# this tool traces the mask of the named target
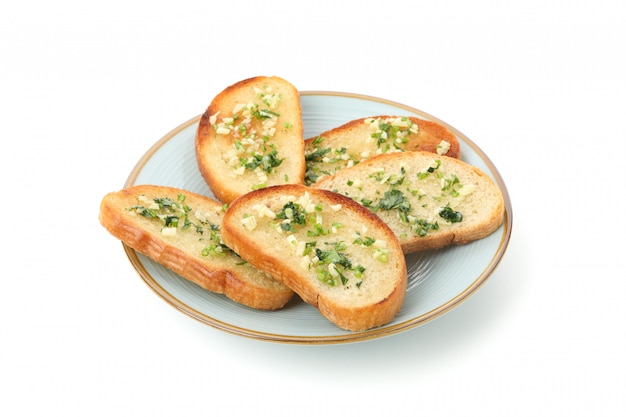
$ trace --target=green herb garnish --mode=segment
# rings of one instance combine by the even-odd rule
[[[408,223],[408,214],[411,210],[411,206],[408,200],[401,191],[396,189],[394,189],[385,192],[383,198],[379,202],[377,208],[383,210],[388,210],[397,209],[402,220]]]
[[[463,218],[463,215],[458,211],[454,211],[451,207],[447,206],[441,209],[439,213],[439,216],[443,218],[447,221],[452,223],[461,222]]]
[[[245,167],[247,169],[253,170],[259,167],[264,171],[268,173],[274,172],[274,168],[278,167],[283,162],[284,158],[277,158],[278,151],[275,149],[270,152],[266,154],[256,154],[252,156],[251,160],[246,159],[242,157],[242,163]]]
[[[294,225],[306,225],[306,213],[304,208],[299,204],[293,202],[289,202],[283,206],[281,210],[277,213],[275,219],[280,220],[288,220],[288,222],[281,222],[280,225],[281,229],[285,231],[295,231]]]

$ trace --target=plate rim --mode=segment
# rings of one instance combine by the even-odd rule
[[[122,242],[123,248],[132,266],[148,287],[171,306],[192,318],[208,326],[236,335],[258,340],[291,344],[303,344],[312,345],[345,343],[370,340],[393,335],[422,325],[450,311],[461,304],[486,283],[501,262],[511,238],[513,222],[512,203],[505,183],[500,173],[489,157],[468,137],[449,124],[425,112],[404,104],[381,98],[362,94],[319,90],[299,91],[300,96],[326,96],[352,98],[385,104],[402,109],[442,125],[458,137],[478,155],[488,168],[496,184],[503,194],[505,211],[502,236],[497,249],[489,263],[482,272],[472,283],[457,295],[445,303],[427,312],[399,323],[364,331],[327,336],[306,336],[277,334],[248,329],[218,320],[189,306],[171,294],[156,281],[141,262],[136,251]],[[133,167],[124,184],[124,188],[134,185],[143,168],[161,147],[182,131],[199,122],[202,115],[197,115],[171,130],[149,148]]]

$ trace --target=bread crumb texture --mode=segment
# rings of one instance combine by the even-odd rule
[[[323,294],[336,302],[353,306],[366,305],[379,301],[376,297],[389,294],[397,284],[396,278],[386,279],[401,274],[404,266],[403,259],[399,259],[395,238],[392,234],[382,232],[376,227],[371,227],[359,216],[339,203],[315,198],[308,191],[300,195],[273,195],[239,213],[240,226],[249,234],[250,241],[263,242],[264,251],[275,254],[290,264],[297,274],[306,276],[308,284],[315,288],[314,292]]]
[[[425,152],[408,152],[397,156],[381,156],[322,180],[315,186],[339,193],[353,199],[379,216],[394,232],[401,242],[445,234],[457,239],[468,240],[486,236],[503,222],[503,198],[501,192],[488,176],[479,170],[459,160]],[[450,242],[446,240],[436,244],[442,246]]]

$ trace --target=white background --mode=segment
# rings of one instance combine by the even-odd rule
[[[0,5],[0,176],[2,195],[0,310],[0,414],[7,416],[61,415],[108,416],[255,415],[332,415],[368,413],[381,415],[614,416],[626,414],[626,382],[623,143],[626,138],[626,7],[622,1],[345,1],[276,1],[82,2],[25,0]],[[457,308],[430,323],[392,337],[354,344],[326,346],[294,346],[249,340],[210,328],[175,310],[155,295],[135,273],[120,244],[97,223],[99,202],[105,193],[121,188],[135,164],[147,149],[172,129],[203,112],[214,95],[227,85],[254,75],[280,75],[302,90],[343,91],[389,99],[430,113],[457,128],[481,147],[497,166],[508,186],[514,209],[513,236],[504,259],[485,286]]]

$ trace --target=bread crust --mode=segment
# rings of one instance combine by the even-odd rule
[[[300,185],[282,185],[254,191],[240,197],[231,204],[224,217],[222,235],[225,242],[250,263],[270,274],[291,288],[306,302],[318,308],[321,314],[342,329],[353,331],[365,330],[386,324],[394,318],[404,302],[407,276],[404,254],[393,232],[375,215],[349,198],[321,189],[315,189]],[[302,258],[294,254],[287,241],[289,233],[280,233],[269,225],[266,230],[259,226],[251,231],[242,225],[242,219],[262,205],[275,211],[285,196],[292,196],[298,202],[307,192],[312,200],[324,207],[324,225],[333,222],[341,223],[347,227],[365,229],[387,243],[388,263],[381,266],[379,276],[373,273],[363,280],[363,295],[369,290],[365,279],[382,282],[380,291],[368,292],[366,301],[360,302],[341,294],[360,295],[353,281],[349,282],[345,290],[341,286],[329,287],[321,283],[313,270],[303,267]],[[354,262],[366,264],[373,271],[376,266],[371,254],[364,249],[348,247],[349,256],[355,256]],[[323,245],[321,240],[333,240],[332,234],[319,238],[307,238],[305,232],[293,232],[298,240],[319,241],[318,247]],[[341,210],[327,215],[328,207],[336,207],[341,204]]]
[[[196,157],[199,171],[213,193],[220,201],[228,203],[243,194],[259,187],[290,183],[303,183],[305,170],[302,113],[298,90],[287,81],[279,77],[257,76],[240,81],[226,88],[214,98],[200,119],[195,141]],[[262,163],[258,163],[257,159],[265,158]],[[279,165],[273,166],[280,161]]]
[[[274,310],[281,308],[293,297],[293,291],[250,265],[239,265],[242,259],[229,253],[203,256],[201,252],[206,243],[200,243],[200,239],[207,240],[210,233],[208,223],[219,226],[223,215],[222,204],[202,195],[171,187],[148,185],[138,185],[107,194],[100,204],[99,221],[106,230],[131,248],[143,254],[190,281],[209,291],[222,294],[239,303],[255,309]],[[174,237],[164,235],[161,231],[163,224],[157,219],[149,219],[132,210],[132,207],[143,204],[139,196],[145,196],[147,202],[157,198],[169,198],[175,202],[180,194],[185,196],[184,204],[190,207],[189,219],[197,225],[201,223],[194,213],[203,212],[202,219],[208,221],[202,225],[204,232],[200,235],[194,230],[184,230],[179,226]]]
[[[414,151],[379,155],[352,167],[341,170],[318,181],[313,187],[334,191],[367,205],[374,212],[392,229],[399,240],[405,253],[409,253],[440,248],[454,244],[465,244],[488,236],[500,227],[504,220],[504,199],[501,191],[487,174],[461,160],[427,152]],[[448,221],[439,214],[447,205],[451,208],[450,213],[460,212],[463,220],[452,222]],[[393,190],[397,207],[386,207],[383,200]],[[436,222],[438,230],[428,229]]]
[[[305,156],[307,172],[305,178],[305,185],[313,185],[318,179],[375,156],[378,154],[402,151],[420,151],[444,154],[449,157],[460,158],[461,154],[459,142],[455,135],[442,125],[434,122],[416,117],[406,116],[378,115],[353,120],[311,138],[305,139]],[[388,126],[395,124],[394,128],[384,128],[384,123]]]

